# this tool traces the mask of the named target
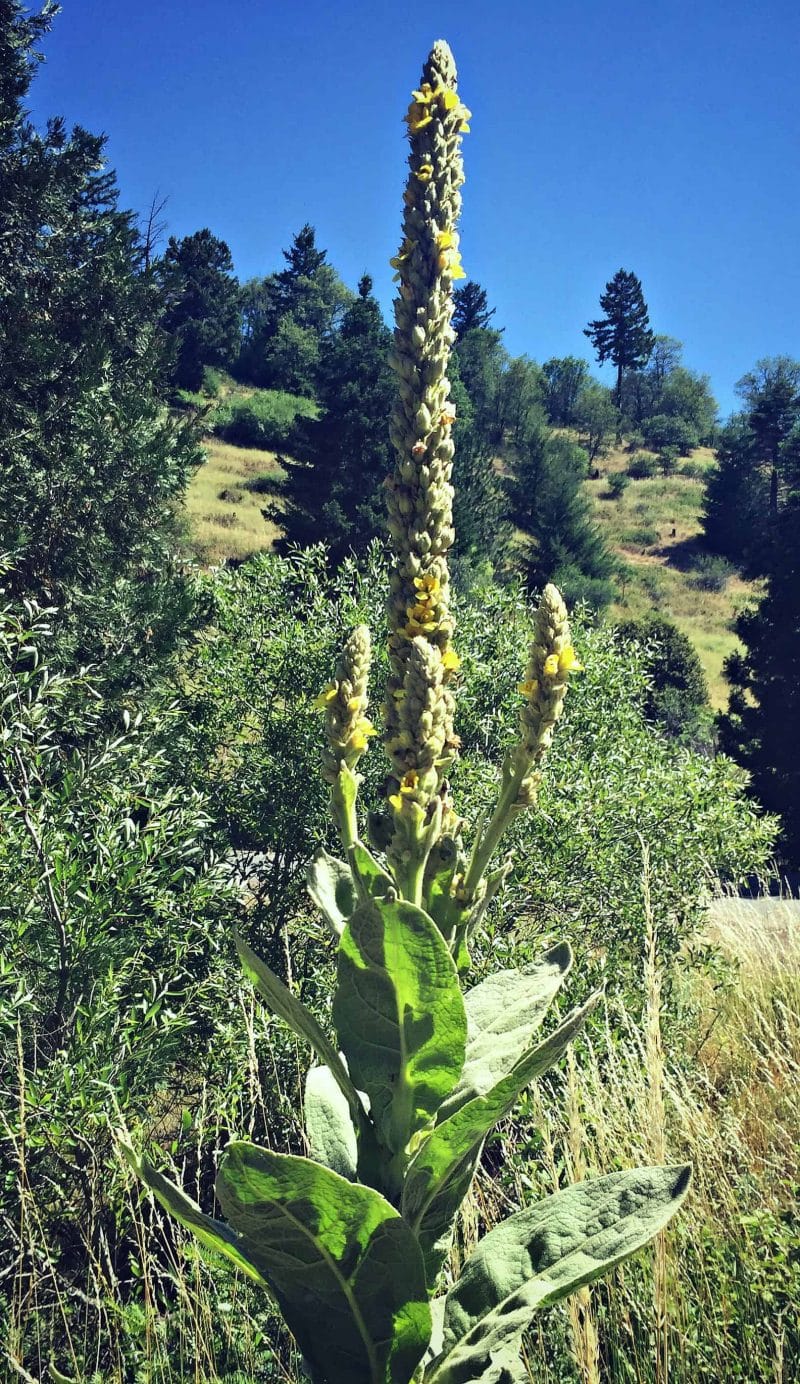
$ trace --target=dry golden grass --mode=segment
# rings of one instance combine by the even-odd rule
[[[207,459],[192,478],[187,495],[186,510],[192,542],[202,562],[212,565],[229,558],[243,559],[270,548],[281,531],[277,526],[263,517],[262,510],[270,499],[268,492],[249,489],[253,482],[280,475],[280,469],[274,453],[235,446],[208,436],[204,441]]]

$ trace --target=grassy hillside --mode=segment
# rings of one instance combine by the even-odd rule
[[[187,497],[187,515],[192,543],[201,562],[215,565],[228,558],[243,559],[271,547],[279,531],[275,525],[265,520],[261,512],[268,498],[269,479],[281,473],[274,453],[253,448],[238,447],[210,436],[203,441],[207,459],[192,478]]]
[[[631,456],[625,449],[613,452],[601,463],[602,478],[586,482],[607,539],[627,567],[627,575],[619,582],[619,597],[609,612],[613,619],[638,619],[655,610],[672,619],[696,646],[707,673],[713,706],[721,707],[727,702],[727,685],[722,676],[723,660],[737,645],[731,626],[735,614],[755,594],[757,587],[720,563],[709,564],[699,542],[703,493],[702,472],[714,464],[711,450],[700,448],[689,458],[690,474],[680,470],[672,475],[632,480],[619,498],[614,498],[608,487],[608,475],[626,470]]]
[[[696,646],[706,671],[713,705],[721,708],[727,702],[727,686],[721,672],[725,657],[737,646],[731,624],[737,612],[758,590],[722,564],[709,565],[700,545],[704,471],[714,465],[712,451],[700,447],[673,475],[630,480],[621,496],[614,498],[607,479],[616,472],[626,472],[632,457],[625,447],[612,451],[600,464],[601,477],[586,482],[607,540],[623,561],[626,573],[619,581],[619,596],[609,613],[612,620],[638,619],[655,610],[672,619]],[[228,558],[242,559],[271,546],[279,530],[263,518],[262,511],[269,493],[269,479],[280,472],[274,452],[237,446],[210,435],[205,442],[208,460],[191,481],[187,503],[191,536],[201,562],[218,563]],[[234,397],[251,398],[267,391],[241,390],[227,379],[218,402],[229,404]]]

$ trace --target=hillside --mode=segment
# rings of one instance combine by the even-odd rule
[[[594,501],[598,519],[612,548],[618,553],[628,571],[619,583],[619,596],[609,612],[612,619],[639,619],[654,609],[673,620],[695,645],[707,673],[713,706],[720,707],[727,702],[727,685],[721,673],[724,660],[738,643],[730,625],[736,613],[759,590],[756,583],[744,581],[732,568],[704,553],[700,543],[704,472],[714,465],[711,449],[699,448],[671,475],[632,479],[619,498],[612,496],[607,477],[627,469],[632,457],[624,447],[609,454],[601,464],[602,477],[585,483]]]
[[[704,665],[714,707],[724,706],[728,688],[722,675],[723,661],[737,644],[731,626],[735,614],[757,590],[756,584],[744,581],[731,567],[704,554],[700,544],[704,473],[714,464],[711,449],[697,448],[673,474],[631,479],[620,496],[612,494],[608,478],[629,468],[632,454],[623,444],[600,462],[600,477],[585,483],[608,541],[626,569],[618,584],[619,596],[608,612],[611,619],[638,619],[655,610],[672,619],[693,642]],[[208,459],[191,481],[187,501],[187,513],[192,542],[201,561],[213,565],[228,559],[241,560],[271,547],[279,530],[261,513],[270,491],[270,479],[281,473],[274,450],[239,446],[210,435],[204,441]],[[241,390],[226,381],[222,397],[226,406],[237,398],[265,409],[273,406],[268,391]]]

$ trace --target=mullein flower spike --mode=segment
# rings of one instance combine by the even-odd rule
[[[369,629],[366,625],[360,625],[351,633],[336,663],[334,680],[321,692],[314,705],[316,710],[324,711],[326,744],[323,754],[322,772],[325,779],[331,785],[335,784],[343,767],[353,772],[367,748],[369,738],[377,733],[365,714],[368,703],[368,681],[371,658],[371,645]]]
[[[398,378],[398,394],[389,429],[398,462],[387,484],[390,533],[396,558],[390,577],[389,638],[390,671],[385,712],[387,748],[397,771],[397,742],[402,735],[420,736],[408,725],[413,713],[403,706],[410,660],[415,659],[414,685],[422,675],[436,679],[437,735],[444,738],[438,759],[447,764],[457,749],[450,684],[459,664],[452,643],[447,553],[453,541],[451,476],[453,455],[452,427],[455,417],[446,370],[454,335],[451,325],[453,281],[463,277],[456,227],[461,205],[460,188],[464,178],[459,145],[470,115],[457,96],[455,63],[447,43],[435,43],[406,116],[410,144],[409,175],[404,197],[403,239],[393,263],[400,292],[395,304],[395,328],[392,363]],[[412,648],[420,640],[439,655],[422,667]],[[441,772],[433,768],[432,791],[441,787]]]

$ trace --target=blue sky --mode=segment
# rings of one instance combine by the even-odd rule
[[[446,37],[456,53],[462,97],[473,110],[472,133],[467,137],[462,250],[466,272],[486,287],[510,351],[542,360],[552,355],[592,355],[581,328],[598,313],[598,294],[620,266],[642,279],[654,329],[683,340],[687,365],[707,372],[724,413],[735,407],[734,383],[761,355],[800,354],[800,198],[798,194],[800,11],[795,0],[549,0],[448,0],[412,7],[380,0],[292,3],[285,0],[66,0],[30,96],[34,119],[57,113],[107,134],[125,205],[144,209],[155,191],[168,196],[169,231],[180,236],[206,225],[229,243],[240,278],[272,271],[300,224],[311,220],[330,259],[351,286],[368,270],[388,316],[392,297],[389,258],[397,248],[405,155],[401,116],[432,40]]]

